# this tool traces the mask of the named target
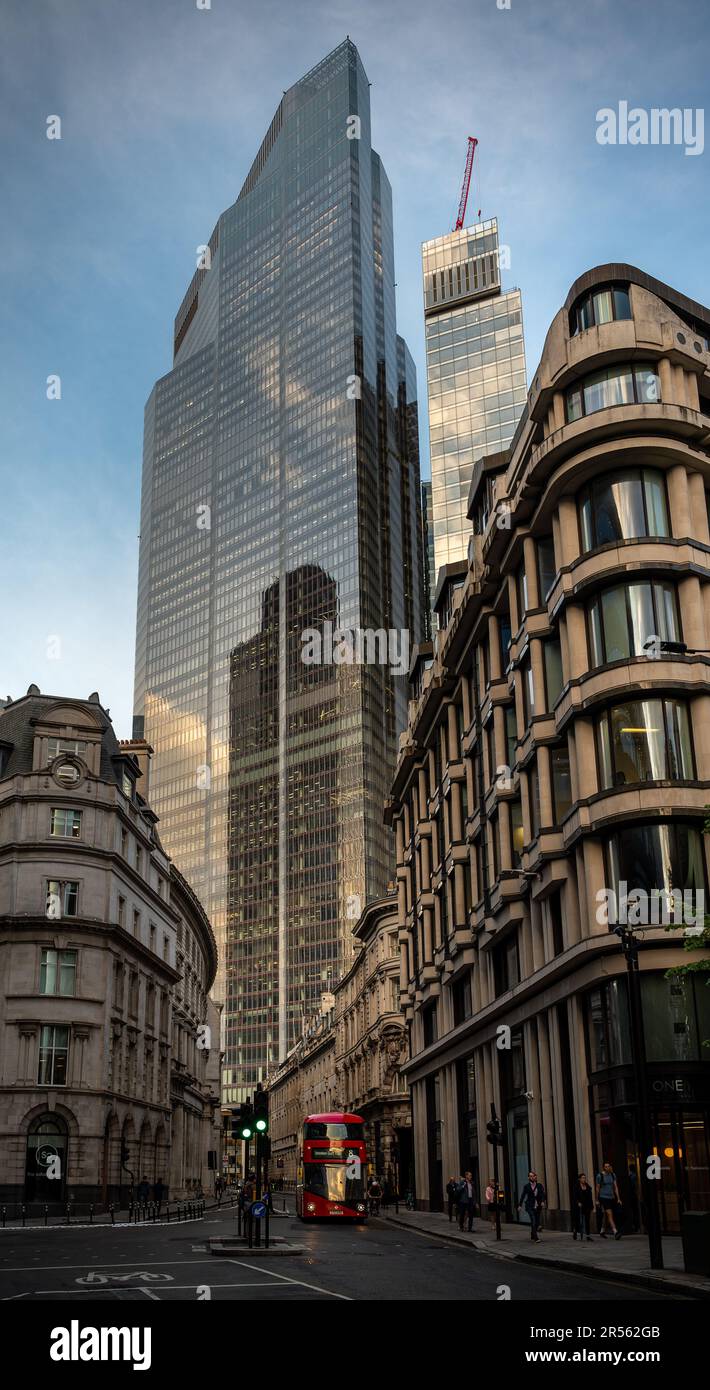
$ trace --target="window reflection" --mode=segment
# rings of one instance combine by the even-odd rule
[[[591,481],[579,494],[578,507],[582,545],[585,552],[614,541],[634,539],[646,536],[669,536],[668,514],[663,474],[657,469],[628,469],[604,475]]]

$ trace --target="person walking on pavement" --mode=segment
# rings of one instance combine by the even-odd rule
[[[159,1178],[155,1183],[153,1189],[154,1200],[157,1205],[158,1213],[159,1215],[160,1213],[165,1192],[165,1188],[161,1178]]]
[[[602,1208],[603,1220],[602,1229],[600,1233],[602,1238],[606,1238],[607,1227],[617,1241],[621,1238],[621,1234],[615,1223],[615,1212],[622,1206],[615,1172],[610,1162],[605,1162],[596,1176],[596,1197]]]
[[[138,1201],[140,1205],[145,1205],[148,1201],[150,1189],[147,1177],[145,1174],[138,1185],[137,1194]]]
[[[458,1214],[459,1229],[463,1231],[465,1218],[468,1223],[468,1231],[471,1232],[475,1206],[475,1192],[471,1172],[467,1170],[457,1190]]]
[[[449,1180],[446,1187],[446,1191],[448,1207],[448,1216],[449,1222],[452,1222],[453,1214],[454,1209],[457,1203],[459,1187],[459,1182],[452,1176]]]
[[[590,1228],[591,1215],[594,1209],[594,1195],[584,1173],[579,1173],[573,1195],[573,1212],[574,1224],[573,1237],[576,1241],[578,1235],[581,1240],[591,1241]]]
[[[496,1186],[493,1178],[490,1178],[485,1191],[485,1198],[487,1205],[489,1220],[494,1228],[496,1225],[496,1217],[497,1197]]]
[[[531,1233],[531,1240],[537,1243],[539,1239],[539,1229],[543,1208],[546,1202],[546,1194],[543,1184],[539,1182],[535,1170],[530,1170],[528,1177],[528,1182],[523,1186],[518,1205],[518,1211],[524,1207],[530,1219]]]

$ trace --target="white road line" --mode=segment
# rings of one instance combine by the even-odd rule
[[[136,1261],[127,1256],[122,1260],[118,1260],[101,1264],[94,1264],[86,1260],[78,1264],[62,1264],[54,1266],[40,1266],[37,1271],[34,1266],[6,1267],[0,1267],[0,1272],[4,1273],[13,1272],[25,1272],[29,1271],[38,1272],[61,1270],[67,1270],[77,1268],[86,1270],[87,1268],[100,1269],[120,1268],[125,1267],[125,1263],[131,1263],[135,1265]],[[210,1263],[211,1256],[204,1260],[184,1260],[180,1261],[168,1259],[162,1260],[140,1261],[141,1266],[157,1265],[162,1266],[173,1266]]]
[[[146,1297],[155,1301],[161,1301],[158,1296],[155,1292],[144,1287],[140,1287],[140,1292],[144,1293]]]
[[[272,1278],[282,1280],[287,1283],[296,1285],[307,1288],[325,1295],[345,1301],[355,1301],[348,1296],[308,1283],[303,1280],[291,1279],[284,1275],[280,1274],[275,1271],[269,1270],[268,1272]],[[230,1260],[229,1262],[240,1266],[246,1268],[258,1271],[259,1267],[248,1263],[244,1261]]]
[[[1,1301],[16,1301],[20,1299],[47,1294],[61,1294],[63,1300],[75,1296],[90,1294],[96,1295],[97,1289],[63,1289],[59,1287],[46,1290],[32,1290],[0,1300]],[[218,1284],[210,1281],[208,1285],[209,1289],[229,1289],[264,1288],[277,1289],[280,1285],[261,1281],[249,1281],[236,1283]],[[103,1286],[102,1292],[115,1293],[121,1288],[144,1293],[150,1295],[154,1293],[143,1286],[129,1286],[123,1285],[114,1287]],[[180,1286],[172,1284],[170,1291],[196,1290],[197,1285],[193,1284]],[[286,1280],[287,1283],[294,1283],[298,1285],[301,1281]],[[160,1299],[156,1297],[157,1301],[165,1301]]]

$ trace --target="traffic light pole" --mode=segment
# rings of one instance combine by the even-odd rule
[[[498,1151],[499,1147],[498,1143],[493,1143],[494,1190],[495,1212],[495,1219],[496,1241],[498,1242],[502,1239],[501,1232],[499,1192],[499,1168]],[[495,1105],[491,1102],[491,1115],[493,1120],[497,1120],[495,1109]]]

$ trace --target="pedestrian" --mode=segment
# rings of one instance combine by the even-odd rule
[[[142,1206],[146,1204],[148,1200],[150,1191],[148,1180],[146,1175],[144,1175],[139,1183],[137,1191],[138,1203]]]
[[[446,1192],[448,1208],[448,1221],[452,1222],[454,1209],[457,1203],[458,1191],[461,1180],[451,1176],[446,1187]]]
[[[490,1178],[485,1191],[485,1198],[490,1222],[495,1228],[496,1222],[496,1215],[497,1199],[496,1186],[493,1178]]]
[[[546,1203],[546,1194],[543,1184],[539,1182],[535,1170],[530,1170],[528,1177],[528,1181],[524,1186],[520,1195],[518,1206],[519,1211],[524,1207],[530,1219],[531,1233],[531,1240],[536,1243],[539,1241],[539,1230],[543,1207]]]
[[[590,1228],[591,1215],[594,1208],[594,1195],[584,1173],[579,1173],[573,1195],[573,1219],[574,1223],[573,1236],[576,1241],[578,1235],[581,1240],[591,1241]]]
[[[467,1229],[471,1233],[475,1207],[475,1191],[471,1171],[467,1171],[457,1189],[458,1220],[459,1228],[463,1232],[465,1218],[467,1220]]]
[[[605,1162],[596,1176],[596,1197],[601,1206],[603,1219],[602,1223],[601,1238],[606,1238],[607,1228],[617,1241],[621,1238],[621,1233],[618,1229],[615,1222],[615,1213],[622,1207],[616,1175],[610,1162]]]
[[[160,1212],[165,1192],[165,1188],[161,1178],[159,1178],[155,1183],[153,1189],[153,1196],[158,1209],[158,1215]]]

